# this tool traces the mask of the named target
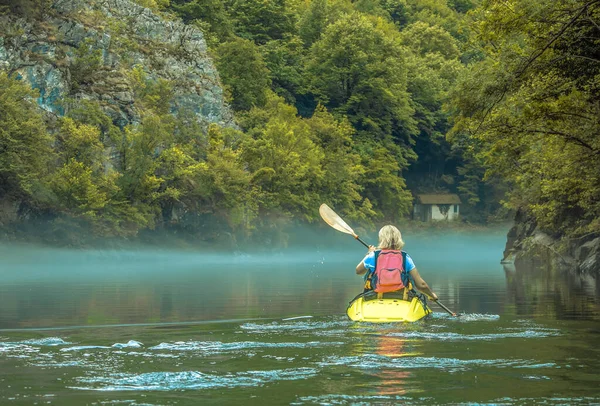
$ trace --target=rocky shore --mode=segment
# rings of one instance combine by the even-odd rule
[[[545,267],[561,273],[567,273],[575,280],[594,288],[596,292],[600,292],[600,235],[596,233],[583,236],[577,239],[566,240],[557,236],[550,235],[539,228],[535,221],[524,212],[520,211],[516,213],[514,226],[509,230],[502,264],[514,264],[516,269],[527,269],[533,266],[538,267]]]

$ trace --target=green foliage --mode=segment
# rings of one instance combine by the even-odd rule
[[[61,120],[60,131],[57,138],[61,141],[61,145],[60,150],[65,162],[74,159],[83,164],[89,167],[100,167],[102,162],[104,161],[103,157],[104,147],[100,139],[101,133],[97,127],[85,124],[80,124],[67,117]]]
[[[27,197],[32,200],[38,197],[44,187],[44,179],[49,169],[49,165],[53,159],[53,152],[51,148],[51,138],[48,134],[41,114],[33,102],[38,95],[21,81],[14,79],[4,72],[0,72],[0,194],[7,194],[16,197]]]
[[[75,90],[77,90],[80,85],[91,83],[93,74],[98,71],[103,64],[103,59],[102,50],[96,47],[94,40],[86,38],[75,51],[74,59],[70,67],[71,76]]]
[[[107,138],[111,140],[113,144],[117,144],[121,142],[123,134],[120,128],[113,124],[111,119],[101,108],[98,102],[95,102],[87,100],[78,100],[76,101],[67,101],[68,109],[67,116],[79,124],[86,124],[97,128],[100,132],[100,138],[103,142]]]
[[[155,11],[159,11],[168,8],[170,4],[170,0],[134,0],[137,4]]]
[[[253,174],[253,184],[261,188],[264,207],[268,210],[280,210],[284,213],[293,214],[311,219],[312,209],[319,206],[319,184],[323,179],[323,170],[320,165],[324,157],[323,151],[315,142],[315,138],[306,122],[297,116],[295,108],[285,104],[280,98],[272,96],[267,104],[268,120],[264,123],[253,128],[248,132],[252,137],[246,140],[242,147],[242,157]]]
[[[410,145],[416,129],[407,91],[404,51],[394,28],[381,19],[370,19],[357,13],[346,16],[328,27],[320,40],[313,45],[307,64],[310,89],[323,104],[338,114],[347,116],[362,137],[380,140],[392,137],[405,148],[400,151],[404,160],[413,155]]]
[[[448,0],[448,6],[456,11],[460,13],[465,13],[473,9],[476,5],[476,1],[470,0]]]
[[[165,115],[171,112],[171,102],[174,95],[173,84],[171,81],[161,78],[157,80],[149,79],[142,66],[137,65],[132,70],[130,76],[132,82],[132,86],[136,97],[144,110],[150,110],[159,115]]]
[[[306,47],[310,47],[315,42],[319,39],[326,26],[330,23],[329,18],[330,8],[328,0],[312,0],[309,5],[308,8],[301,16],[298,23],[298,33],[303,42]]]
[[[400,27],[404,27],[408,22],[410,17],[409,14],[409,9],[407,4],[405,0],[381,0],[382,7],[388,14],[390,19],[396,24]]]
[[[366,170],[362,163],[360,155],[354,151],[352,137],[355,131],[347,120],[338,121],[320,104],[311,118],[306,121],[312,134],[316,136],[317,141],[324,153],[322,164],[324,174],[320,186],[321,192],[320,197],[322,201],[327,202],[348,218],[365,222],[376,213],[371,208],[370,202],[365,203],[361,195],[362,187],[360,183],[364,176]]]
[[[429,24],[431,26],[438,26],[443,28],[457,38],[463,38],[462,28],[461,20],[457,12],[450,7],[451,4],[445,0],[406,0],[409,18],[409,23],[422,22]]]
[[[295,101],[295,95],[299,93],[302,86],[302,67],[304,51],[300,37],[293,37],[285,40],[275,40],[267,42],[261,49],[263,54],[266,67],[271,74],[272,81],[271,86],[272,90],[277,94],[283,97],[288,103],[293,104]]]
[[[213,124],[209,128],[208,134],[209,140],[206,163],[200,167],[199,179],[200,189],[199,187],[200,198],[205,208],[211,212],[224,214],[228,224],[233,229],[251,229],[252,220],[257,216],[258,204],[256,200],[257,191],[251,183],[251,175],[245,168],[241,150],[226,145],[226,131]]]
[[[447,99],[448,90],[452,88],[464,67],[459,60],[458,41],[442,28],[421,22],[409,24],[401,34],[403,41],[412,52],[406,58],[408,74],[408,89],[415,112],[414,117],[417,122],[419,133],[415,141],[414,149],[419,159],[411,166],[410,172],[405,175],[412,190],[422,192],[445,192],[453,190],[457,174],[455,165],[461,161],[460,155],[453,154],[450,145],[445,139],[445,135],[449,128],[448,115],[443,109],[443,104]]]
[[[239,111],[248,110],[255,106],[261,107],[265,105],[267,98],[267,92],[271,83],[269,71],[257,46],[250,41],[239,38],[232,41],[221,44],[217,50],[217,56],[216,63],[220,73],[222,81],[231,96],[231,107]]]
[[[176,0],[171,3],[171,8],[181,17],[184,22],[197,25],[203,32],[210,46],[217,46],[218,43],[225,42],[233,36],[233,25],[230,17],[226,10],[225,5],[222,0],[194,0],[190,1]]]
[[[242,38],[250,40],[259,44],[263,44],[271,40],[275,40],[284,38],[285,34],[293,34],[295,30],[293,14],[287,5],[285,0],[228,0],[228,10],[234,22],[234,28],[236,35]]]
[[[364,186],[363,196],[374,204],[374,208],[386,218],[391,221],[396,221],[410,213],[412,205],[412,195],[406,188],[405,180],[400,175],[401,168],[394,156],[389,149],[379,144],[370,142],[365,142],[359,146],[365,171],[360,183]]]
[[[409,25],[402,32],[402,42],[417,53],[422,56],[429,53],[438,53],[446,59],[456,59],[460,56],[457,40],[453,37],[444,29],[438,26],[432,26],[427,23],[419,21]]]
[[[105,207],[109,200],[106,192],[98,185],[94,181],[93,170],[85,164],[78,161],[72,157],[64,166],[57,171],[52,180],[52,188],[61,206],[79,215],[94,219],[98,216],[98,212]]]
[[[11,12],[24,17],[38,19],[42,20],[47,17],[51,10],[53,4],[53,0],[0,0],[0,8],[7,6]]]
[[[137,2],[156,11],[171,11],[203,32],[240,130],[200,121],[194,111],[178,110],[174,99],[179,82],[157,77],[150,66],[133,65],[138,51],[184,57],[158,41],[141,43],[127,22],[104,16],[98,10],[82,14],[87,23],[102,26],[111,37],[109,53],[118,55],[132,69],[123,75],[135,98],[131,107],[140,120],[120,129],[111,119],[115,106],[80,99],[64,101],[66,116],[51,120],[52,141],[40,116],[28,104],[35,94],[15,92],[15,83],[3,87],[7,114],[0,116],[3,147],[13,155],[0,156],[0,187],[18,197],[48,202],[57,228],[90,224],[97,235],[131,236],[145,229],[161,228],[196,238],[232,242],[240,235],[248,236],[269,224],[279,227],[284,222],[317,220],[317,207],[325,201],[349,219],[368,225],[374,218],[397,221],[411,212],[412,197],[406,182],[414,192],[429,188],[460,193],[475,213],[493,210],[490,202],[499,200],[494,179],[509,172],[500,169],[483,179],[483,165],[500,156],[499,161],[524,157],[530,145],[512,140],[489,148],[491,138],[475,140],[461,136],[468,120],[459,118],[453,148],[445,138],[450,125],[444,105],[459,76],[467,97],[458,98],[454,108],[472,113],[515,82],[508,69],[517,66],[516,59],[536,44],[518,31],[528,22],[518,17],[513,23],[491,10],[503,7],[491,4],[462,16],[473,6],[471,0],[226,0],[141,0]],[[85,39],[75,51],[69,67],[75,94],[97,84],[104,70],[104,51],[91,39]],[[554,79],[529,88],[528,100],[537,100],[541,91],[562,90],[564,108],[580,109],[579,96],[590,96],[597,88],[595,80],[575,80],[568,90]],[[584,179],[578,182],[543,183],[521,195],[530,202],[541,196],[559,193],[558,189],[582,190],[593,185]],[[593,46],[582,41],[557,41],[552,52],[569,49],[588,56]],[[520,165],[556,178],[566,175],[539,158]],[[14,13],[19,9],[35,19],[43,0],[27,1],[20,5],[4,0]],[[540,217],[555,221],[562,206],[532,205]],[[548,154],[565,154],[569,149],[553,143],[545,145],[540,137],[538,150]],[[527,119],[534,123],[542,113],[527,109],[524,102],[512,99],[512,108],[529,112]],[[468,79],[462,61],[473,59],[479,57],[475,72]],[[494,53],[476,41],[495,41],[507,51]],[[592,67],[581,62],[572,77],[584,77]],[[471,31],[480,33],[474,44],[465,42]],[[462,22],[467,18],[482,21],[469,28]],[[538,6],[523,6],[523,17]],[[596,207],[591,194],[584,207]],[[588,35],[594,30],[589,24],[580,33]],[[531,37],[544,37],[542,26]],[[148,58],[160,64],[168,58]],[[485,60],[485,52],[498,58]]]
[[[454,104],[459,112],[452,136],[453,140],[472,149],[488,168],[488,176],[498,175],[510,182],[511,190],[507,203],[509,207],[526,209],[549,232],[570,235],[598,231],[600,210],[600,196],[599,152],[597,112],[599,77],[600,70],[596,61],[599,40],[597,23],[600,19],[600,7],[595,2],[579,1],[563,1],[534,3],[516,0],[510,4],[485,1],[480,11],[476,9],[478,38],[488,58],[476,64],[469,75],[465,76],[454,96]]]

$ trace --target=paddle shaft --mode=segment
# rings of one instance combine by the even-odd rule
[[[362,240],[357,236],[359,235],[355,235],[354,238],[361,243],[367,248],[369,248],[369,245],[367,244]]]
[[[438,300],[434,300],[437,305],[438,305],[447,312],[451,315],[455,317],[457,317],[457,314],[451,311],[451,310]]]

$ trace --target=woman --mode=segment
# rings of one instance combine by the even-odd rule
[[[396,250],[400,251],[404,245],[400,232],[395,226],[389,225],[385,225],[379,232],[379,250]],[[406,262],[404,268],[407,274],[409,274],[415,288],[424,293],[435,300],[437,300],[437,296],[430,288],[420,275],[411,257],[405,253]],[[367,281],[376,268],[376,254],[375,256],[376,247],[370,246],[367,255],[359,263],[356,268],[356,273],[359,275],[365,274],[365,281]],[[371,289],[368,285],[366,288]]]

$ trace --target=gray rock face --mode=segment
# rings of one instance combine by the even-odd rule
[[[515,219],[515,224],[507,236],[507,243],[503,263],[514,263],[518,268],[521,264],[525,265],[532,262],[540,261],[552,267],[570,273],[575,279],[588,278],[598,280],[600,276],[600,237],[577,240],[567,244],[550,236],[539,229],[534,220],[530,218],[522,212],[518,212]]]
[[[580,262],[579,269],[582,273],[600,276],[600,236],[576,248],[575,253],[576,259]]]
[[[128,75],[135,66],[141,66],[149,79],[167,79],[174,85],[174,99],[170,109],[174,113],[181,109],[193,111],[201,122],[217,123],[226,126],[234,126],[232,113],[225,103],[217,72],[209,56],[202,31],[177,21],[169,21],[129,0],[55,0],[49,17],[42,23],[33,23],[11,16],[0,16],[0,68],[14,73],[40,91],[39,106],[49,112],[62,116],[70,106],[64,102],[67,98],[99,101],[105,112],[120,126],[139,122],[140,116],[134,104],[134,92]],[[86,75],[82,84],[73,79],[81,66],[76,64],[77,50],[83,44],[90,44],[92,50],[101,50],[102,64]]]

